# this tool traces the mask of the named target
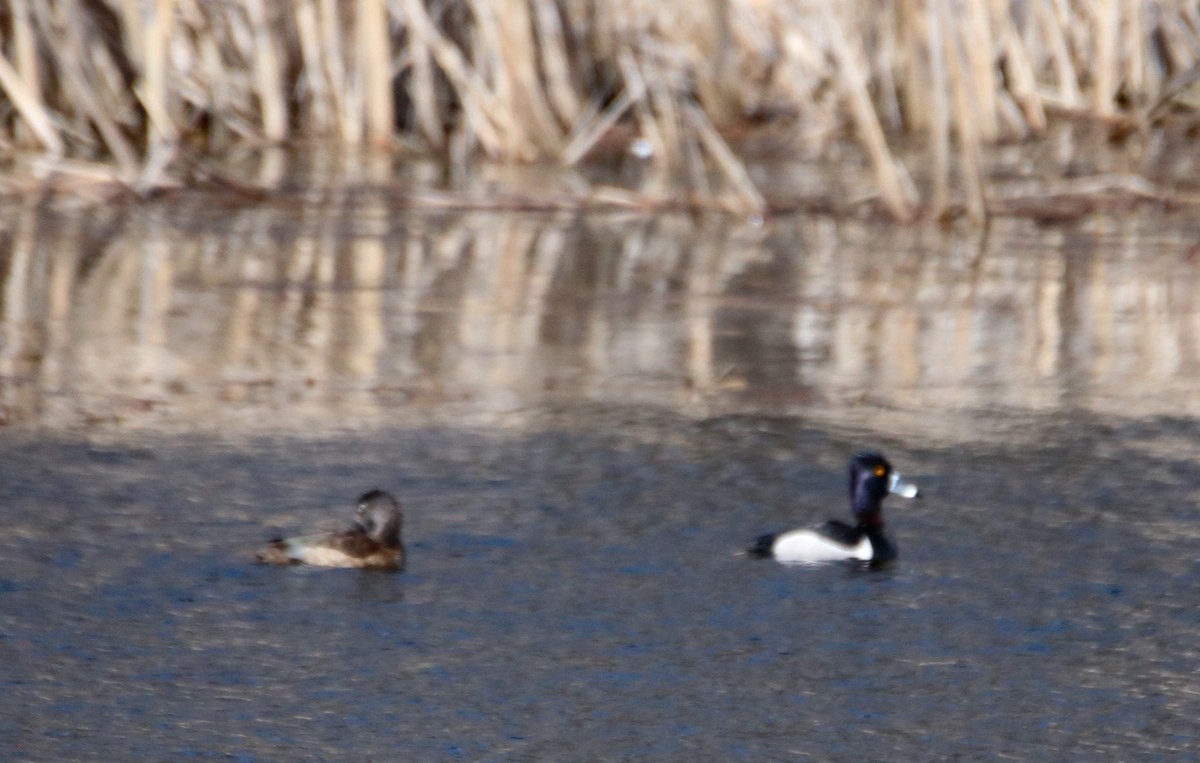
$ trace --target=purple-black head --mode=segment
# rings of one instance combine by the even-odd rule
[[[881,512],[883,499],[891,492],[908,498],[919,497],[919,489],[911,483],[905,482],[881,453],[870,451],[865,451],[855,456],[850,463],[849,476],[849,488],[852,510],[859,522],[865,524],[882,524]]]

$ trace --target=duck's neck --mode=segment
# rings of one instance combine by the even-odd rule
[[[391,549],[397,549],[402,547],[401,530],[401,525],[398,520],[386,526],[376,539],[383,547]]]
[[[884,523],[882,513],[877,507],[872,510],[858,511],[854,511],[858,526],[864,529],[871,527],[877,527],[882,528]]]
[[[884,526],[881,516],[875,515],[873,523],[861,519],[858,526],[868,539],[872,546],[871,566],[877,566],[888,563],[897,556],[897,548],[884,531]]]

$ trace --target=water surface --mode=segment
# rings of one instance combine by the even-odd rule
[[[1051,227],[1002,220],[985,234],[790,217],[757,224],[677,217],[414,213],[364,191],[242,204],[193,194],[150,205],[77,211],[46,204],[4,210],[0,376],[0,657],[0,758],[18,760],[218,759],[583,760],[946,760],[951,759],[1174,760],[1195,746],[1200,569],[1197,553],[1200,317],[1196,227],[1184,219],[1151,213]],[[734,555],[757,534],[845,514],[845,463],[860,448],[878,447],[926,490],[924,500],[888,504],[900,562],[881,573],[847,567],[789,568]],[[255,567],[254,547],[275,533],[345,524],[357,494],[378,485],[406,503],[410,570],[400,575]]]

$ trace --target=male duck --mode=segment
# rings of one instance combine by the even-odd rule
[[[274,539],[256,557],[260,563],[288,565],[293,564],[307,564],[315,566],[394,570],[404,570],[405,550],[402,540],[402,514],[399,502],[389,493],[379,490],[370,490],[358,499],[355,525],[347,531],[321,533],[285,539]]]
[[[876,452],[863,452],[854,457],[849,467],[849,488],[852,511],[856,520],[854,526],[836,519],[811,528],[760,536],[749,550],[750,554],[762,558],[772,558],[785,563],[814,563],[847,559],[867,561],[873,566],[882,566],[896,557],[897,548],[884,532],[882,501],[891,492],[911,499],[920,496],[916,485],[904,481],[881,454]]]

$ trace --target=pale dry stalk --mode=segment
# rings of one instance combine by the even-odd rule
[[[865,77],[858,64],[856,57],[830,4],[834,0],[824,0],[821,7],[833,57],[837,64],[840,84],[848,102],[859,136],[871,159],[884,203],[898,220],[909,220],[914,216],[917,198],[892,155],[867,91]]]
[[[947,75],[953,99],[956,130],[962,152],[959,164],[966,192],[966,204],[968,213],[972,220],[980,223],[986,218],[980,136],[975,120],[977,109],[970,99],[969,86],[966,75],[965,54],[955,29],[950,23],[950,14],[947,4],[948,0],[931,0],[935,5],[939,26],[946,32],[943,36]]]
[[[288,111],[281,74],[281,62],[263,0],[246,0],[246,8],[250,21],[254,42],[253,66],[257,96],[260,104],[263,135],[268,141],[277,142],[284,140],[288,134]]]
[[[387,145],[391,141],[394,116],[388,11],[384,0],[358,0],[355,18],[360,79],[363,83],[366,130],[366,139],[374,145]]]

